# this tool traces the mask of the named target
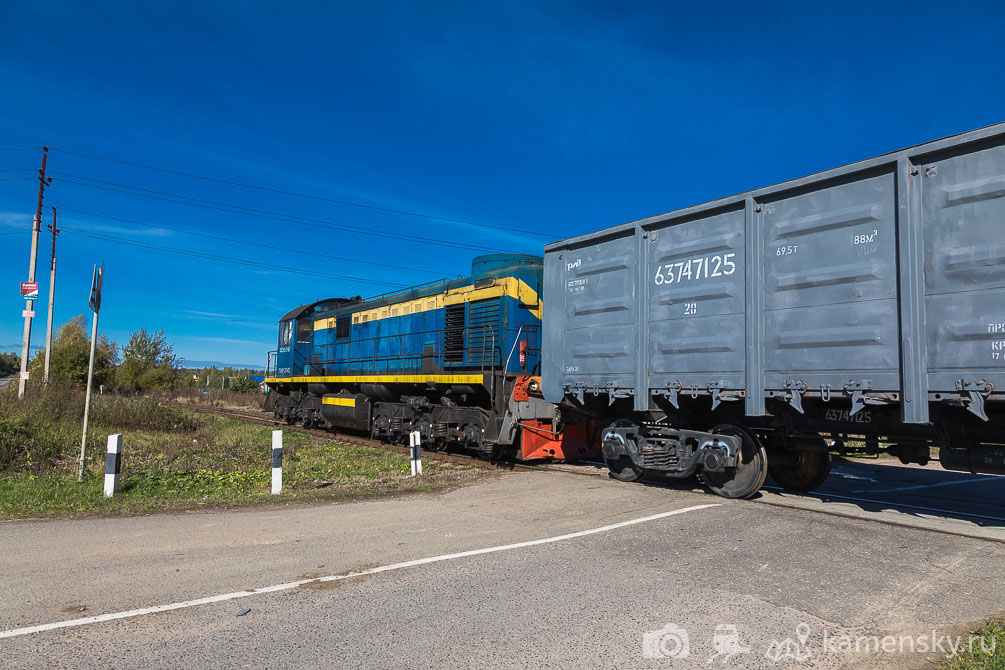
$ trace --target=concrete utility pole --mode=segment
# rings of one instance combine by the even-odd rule
[[[43,151],[41,165],[39,171],[39,189],[36,214],[34,218],[30,256],[28,282],[35,282],[37,255],[41,221],[44,192],[47,182],[45,175],[48,147],[42,147]],[[30,348],[31,327],[34,303],[34,299],[28,299],[25,304],[24,316],[25,320],[23,335],[21,363],[18,392],[18,397],[23,399],[28,375],[27,371]]]
[[[54,307],[54,289],[55,283],[56,261],[55,249],[56,243],[56,237],[58,233],[57,224],[57,210],[53,205],[52,210],[52,224],[48,227],[52,234],[50,278],[45,354],[44,363],[44,382],[48,384],[50,369],[50,361],[52,345],[53,311]]]

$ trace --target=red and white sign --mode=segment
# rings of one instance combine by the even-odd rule
[[[38,296],[38,282],[20,282],[20,291],[22,296],[26,299],[36,299]]]
[[[27,318],[34,318],[35,316],[35,311],[33,310],[23,310],[22,313],[22,317]]]
[[[28,371],[24,371],[20,373],[20,375],[21,379],[28,380],[29,378],[29,373]]]

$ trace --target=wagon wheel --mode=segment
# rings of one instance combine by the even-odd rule
[[[767,457],[765,449],[757,437],[742,427],[730,424],[723,424],[712,428],[711,433],[741,437],[741,448],[739,461],[736,467],[726,469],[722,472],[703,472],[700,477],[711,491],[725,498],[750,498],[762,487],[767,475]]]
[[[630,456],[622,455],[615,458],[609,458],[605,455],[604,459],[609,471],[609,475],[616,480],[624,482],[635,482],[641,480],[645,474],[634,464]],[[625,420],[618,420],[609,427],[632,427],[638,425],[633,422]]]
[[[785,490],[799,492],[809,492],[821,486],[828,477],[831,466],[831,458],[829,452],[805,450],[801,449],[790,453],[769,464],[768,471],[774,481]]]

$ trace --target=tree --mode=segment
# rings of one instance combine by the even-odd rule
[[[234,380],[230,386],[230,390],[240,393],[244,393],[259,392],[259,383],[249,377],[245,376]]]
[[[116,374],[116,382],[123,388],[134,391],[153,389],[171,389],[179,382],[178,358],[173,354],[173,346],[167,342],[164,329],[157,330],[151,333],[142,328],[132,333],[129,341],[123,349],[123,360]]]
[[[4,377],[16,374],[20,371],[20,356],[14,353],[0,353],[0,377]]]
[[[82,388],[86,387],[90,352],[90,339],[87,334],[85,315],[79,315],[61,326],[52,345],[52,353],[50,359],[50,381],[66,383]],[[99,333],[95,352],[94,385],[111,384],[115,376],[115,368],[118,358],[118,346],[106,336]],[[41,380],[44,373],[45,349],[40,349],[29,363],[29,370],[33,379]]]

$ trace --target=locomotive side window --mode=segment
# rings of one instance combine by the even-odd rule
[[[313,333],[313,321],[308,318],[299,320],[297,327],[297,344],[310,344]]]
[[[280,346],[287,346],[291,343],[293,331],[293,321],[291,320],[283,323],[280,335]]]

